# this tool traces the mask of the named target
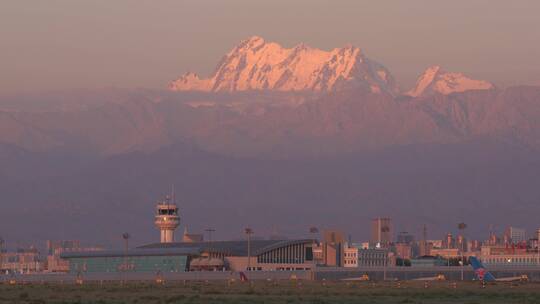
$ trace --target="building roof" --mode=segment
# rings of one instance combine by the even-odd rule
[[[233,256],[247,256],[248,247],[247,241],[213,241],[211,242],[202,242],[184,243],[180,242],[172,243],[155,243],[138,247],[138,249],[159,249],[186,248],[196,249],[202,252],[215,252]],[[299,244],[312,244],[315,240],[307,239],[302,239],[298,240],[250,240],[250,247],[252,255],[258,255],[273,249],[290,245]]]
[[[213,241],[211,242],[188,242],[166,243],[155,243],[142,246],[127,251],[123,250],[84,251],[78,252],[66,252],[60,255],[63,258],[76,258],[99,257],[114,257],[137,256],[171,256],[186,255],[197,256],[204,252],[210,252],[219,253],[232,256],[247,256],[247,241]],[[305,239],[300,240],[254,240],[250,241],[251,254],[255,256],[280,247],[297,244],[312,244],[315,240]]]
[[[65,252],[60,255],[61,258],[77,258],[100,257],[110,257],[143,256],[168,256],[191,255],[199,255],[200,253],[199,248],[169,248],[165,249],[161,248],[151,249],[143,249],[135,248],[127,251],[123,250],[112,250],[92,251],[70,252]]]

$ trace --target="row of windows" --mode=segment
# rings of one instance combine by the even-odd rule
[[[168,256],[155,256],[147,257],[130,257],[124,258],[120,257],[106,257],[84,258],[73,258],[69,259],[70,263],[70,271],[74,273],[85,272],[123,272],[127,271],[134,272],[155,272],[159,271],[164,272],[179,272],[186,271],[187,257],[183,256],[172,257]]]
[[[490,264],[498,263],[501,264],[535,264],[539,262],[539,261],[538,257],[499,257],[497,258],[490,258],[484,259],[485,263]]]
[[[307,247],[303,244],[296,244],[274,249],[264,253],[257,256],[257,263],[277,263],[294,264],[303,263],[307,260],[312,260],[312,252],[311,247]]]

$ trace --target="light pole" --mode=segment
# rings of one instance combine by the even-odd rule
[[[538,228],[537,231],[537,247],[536,245],[537,249],[537,267],[540,266],[540,228]]]
[[[128,269],[127,255],[128,253],[128,247],[130,235],[130,234],[126,232],[122,234],[122,238],[124,239],[124,251],[123,264],[121,268],[122,278],[121,284],[123,285],[126,280],[126,273]]]
[[[463,231],[465,230],[467,226],[464,222],[458,224],[458,229],[460,230],[461,240],[461,279],[463,282],[464,278],[464,247],[465,239]]]
[[[209,259],[211,258],[212,252],[211,253],[212,247],[211,249],[212,241],[212,232],[215,232],[216,230],[212,228],[208,228],[204,230],[208,233],[208,239],[210,250],[209,255]]]
[[[208,238],[209,242],[212,242],[212,233],[216,231],[216,230],[212,228],[208,228],[204,230],[208,233]]]
[[[315,278],[315,269],[316,265],[315,252],[316,234],[320,233],[319,232],[318,228],[314,226],[312,227],[310,227],[309,232],[313,235],[312,244],[312,262],[311,277],[313,281]]]
[[[5,240],[4,239],[0,237],[0,270],[3,265],[3,258],[4,248]]]
[[[249,279],[249,273],[251,270],[251,243],[250,245],[251,239],[251,235],[254,233],[252,229],[248,227],[246,228],[245,229],[245,233],[247,236],[247,252],[248,256],[247,267],[248,281]]]
[[[128,244],[130,236],[130,234],[126,232],[122,234],[122,238],[123,238],[125,242],[124,246],[125,246],[125,253],[126,255],[129,247],[128,246]]]
[[[129,245],[129,242],[130,234],[126,232],[122,234],[122,238],[124,239],[124,271],[127,271],[128,266],[127,263],[127,257]]]

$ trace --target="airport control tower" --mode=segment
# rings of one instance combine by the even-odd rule
[[[155,223],[156,227],[160,230],[161,237],[160,238],[161,243],[169,243],[174,242],[174,230],[179,226],[180,222],[180,218],[178,212],[178,208],[173,198],[172,200],[170,196],[166,196],[164,200],[157,202],[156,208]]]

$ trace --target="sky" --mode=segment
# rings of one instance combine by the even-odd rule
[[[243,39],[256,35],[289,47],[303,42],[311,46],[327,50],[350,43],[363,49],[367,56],[382,63],[392,72],[404,90],[413,85],[416,78],[427,66],[438,64],[448,71],[463,72],[475,78],[489,80],[501,87],[518,84],[540,84],[540,0],[466,0],[444,1],[422,0],[394,1],[280,0],[264,1],[242,0],[216,1],[150,0],[100,0],[84,1],[62,0],[35,1],[3,0],[0,5],[0,94],[84,88],[118,87],[127,88],[165,88],[169,81],[188,71],[193,71],[205,76],[211,73],[222,56]]]

